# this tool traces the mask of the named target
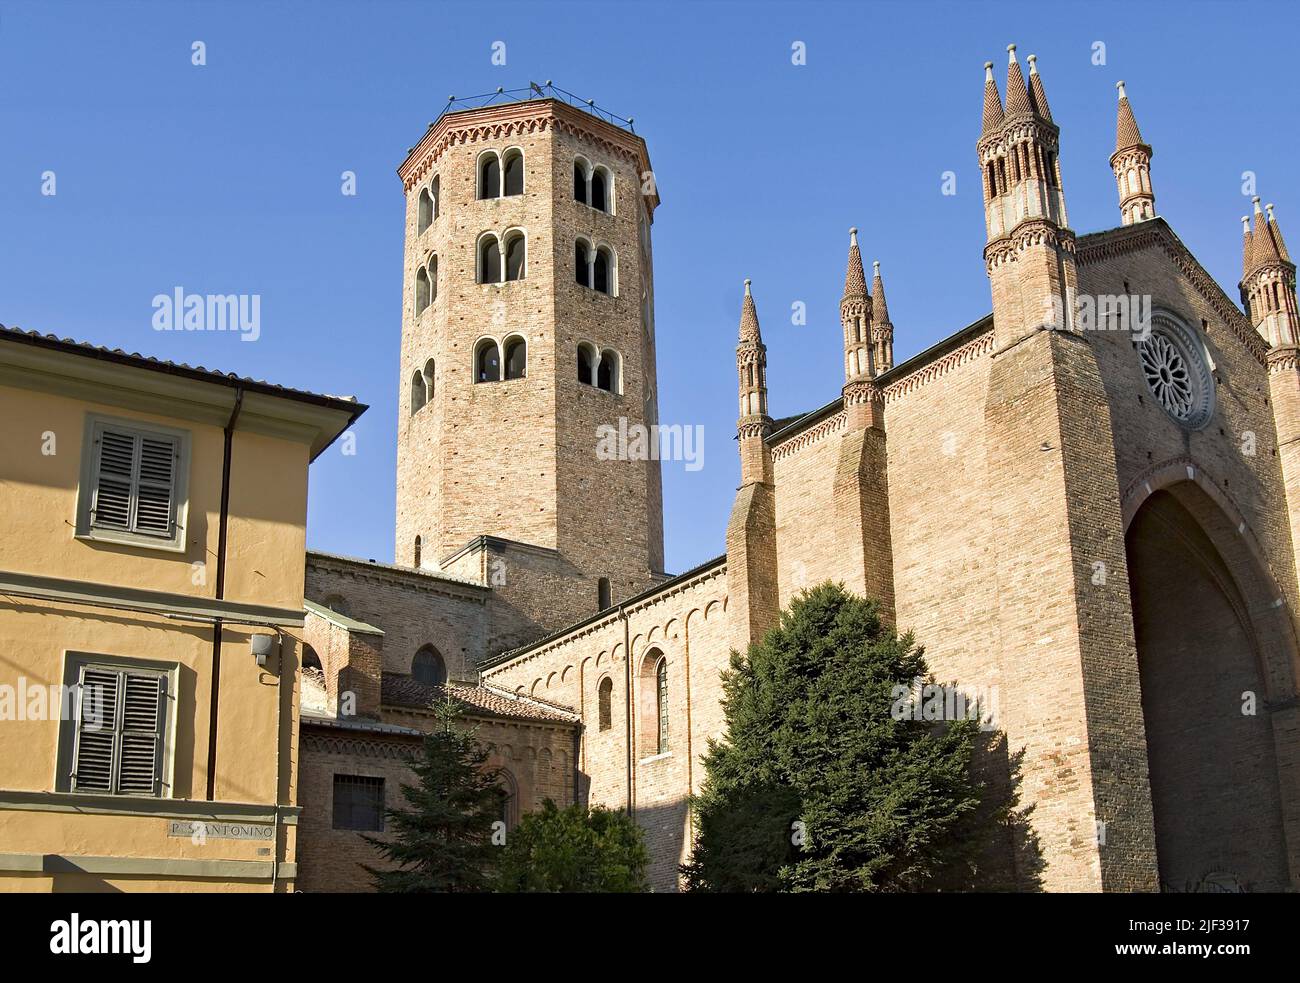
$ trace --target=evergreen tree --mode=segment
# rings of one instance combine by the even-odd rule
[[[548,798],[540,811],[528,814],[508,836],[500,861],[499,890],[513,892],[560,892],[627,893],[647,890],[645,872],[649,859],[639,825],[626,812],[574,805],[561,810]]]
[[[988,789],[971,766],[979,750],[992,746],[998,735],[983,732],[976,718],[936,723],[899,714],[900,694],[928,675],[923,653],[910,633],[900,637],[881,621],[877,604],[848,594],[843,587],[827,583],[797,597],[774,628],[743,657],[733,651],[730,670],[723,673],[726,737],[711,743],[705,757],[706,779],[694,806],[696,837],[691,862],[682,868],[688,889],[710,891],[895,891],[972,886],[980,874],[979,861],[992,836],[1005,835],[1015,802],[1010,782],[1001,790]]]
[[[391,840],[365,836],[384,858],[397,865],[395,870],[379,870],[366,866],[380,892],[412,893],[490,890],[492,884],[496,849],[492,844],[493,824],[501,819],[505,795],[497,773],[484,767],[489,754],[468,730],[455,726],[460,708],[450,699],[437,706],[440,726],[424,738],[420,754],[411,764],[418,782],[414,785],[403,784],[400,790],[408,808],[386,810],[387,827],[393,834]]]

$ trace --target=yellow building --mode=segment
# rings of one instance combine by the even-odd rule
[[[297,693],[301,646],[308,466],[367,408],[351,399],[324,396],[0,327],[0,583],[0,889],[11,891],[175,890],[291,891],[295,876]]]

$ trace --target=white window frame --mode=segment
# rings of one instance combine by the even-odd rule
[[[100,795],[128,799],[153,798],[169,799],[174,797],[175,748],[176,742],[179,667],[178,663],[96,653],[67,651],[64,657],[64,691],[73,694],[67,705],[72,715],[61,713],[56,760],[55,791],[83,795]],[[153,792],[149,794],[113,791],[75,789],[73,779],[79,736],[82,699],[81,680],[87,669],[162,678],[162,688],[158,748]],[[120,760],[115,754],[113,784],[118,784]]]
[[[83,438],[75,531],[76,538],[175,552],[185,552],[188,509],[188,482],[191,458],[192,435],[189,431],[136,420],[111,417],[97,414],[87,414]],[[173,477],[171,508],[173,518],[171,535],[166,537],[130,530],[97,525],[91,520],[99,474],[99,440],[105,431],[123,432],[138,437],[166,438],[175,441],[177,455]]]

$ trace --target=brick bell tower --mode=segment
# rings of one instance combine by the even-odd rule
[[[651,229],[657,201],[646,144],[626,120],[575,106],[547,82],[518,99],[467,109],[450,108],[429,127],[398,169],[406,199],[397,439],[396,563],[488,581],[539,627],[559,627],[650,585],[663,568],[660,462],[646,459],[635,439],[600,442],[602,426],[625,435],[657,423]]]

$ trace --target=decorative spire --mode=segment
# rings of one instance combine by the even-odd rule
[[[1243,279],[1251,272],[1253,251],[1252,233],[1249,216],[1244,215],[1240,218],[1243,226],[1243,257],[1242,261]]]
[[[875,351],[875,364],[879,372],[888,372],[894,365],[893,351],[893,338],[894,330],[889,316],[879,261],[873,261],[872,309],[871,336]]]
[[[1009,59],[1006,92],[1006,116],[1017,116],[1032,113],[1028,90],[1020,68],[1015,56],[1016,45],[1010,44],[1007,48]]]
[[[751,292],[751,280],[747,278],[744,282],[744,293],[739,330],[739,341],[744,342],[752,342],[761,343],[761,333],[756,309]]]
[[[1274,215],[1274,205],[1270,203],[1265,206],[1268,218],[1268,225],[1274,245],[1281,259],[1290,263],[1290,258],[1278,224]]]
[[[1027,57],[1027,61],[1030,67],[1029,88],[1030,101],[1033,109],[1038,115],[1048,122],[1052,122],[1052,118],[1044,87],[1036,66],[1037,56],[1032,54]]]
[[[1150,171],[1152,148],[1143,141],[1126,94],[1125,83],[1119,80],[1116,85],[1118,96],[1116,148],[1110,162],[1116,178],[1123,225],[1129,225],[1155,218],[1154,195]]]
[[[992,74],[993,62],[984,63],[985,73],[984,102],[983,114],[982,137],[990,134],[1002,124],[1004,116],[1001,98]]]
[[[845,298],[865,297],[867,293],[864,271],[857,238],[857,227],[849,229],[850,237],[844,294]]]
[[[1134,147],[1146,146],[1142,138],[1125,91],[1125,85],[1124,81],[1118,81],[1117,86],[1119,97],[1118,105],[1116,153]]]
[[[885,296],[879,261],[873,261],[872,309],[873,323],[879,325],[890,323],[889,315]]]

